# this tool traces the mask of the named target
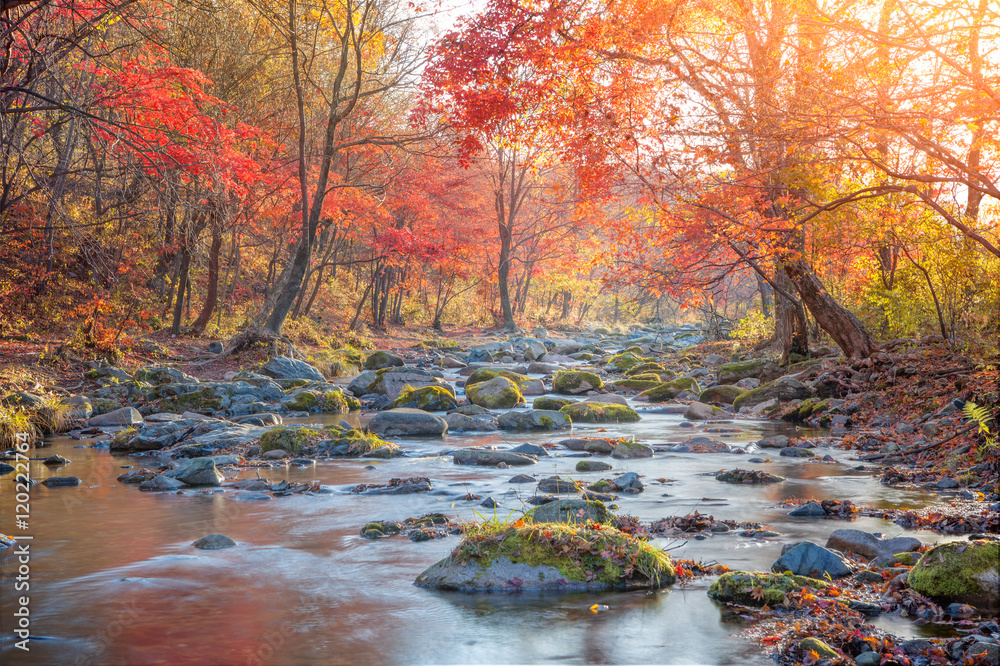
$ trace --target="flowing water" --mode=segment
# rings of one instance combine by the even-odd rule
[[[33,478],[74,475],[84,480],[80,487],[34,487],[31,492],[30,653],[17,649],[12,632],[18,602],[14,587],[18,564],[11,548],[1,553],[0,660],[5,664],[386,664],[563,663],[770,664],[753,644],[735,636],[743,625],[705,594],[711,579],[652,593],[568,594],[466,594],[417,588],[412,581],[421,571],[450,552],[458,536],[417,543],[399,537],[370,541],[359,536],[360,527],[375,519],[397,520],[437,511],[463,518],[518,516],[534,486],[506,483],[515,473],[558,474],[592,482],[611,473],[575,473],[576,458],[564,450],[530,468],[461,468],[441,453],[460,446],[554,442],[570,435],[562,433],[451,434],[442,439],[396,439],[410,457],[386,461],[354,460],[321,461],[309,467],[275,468],[262,474],[271,480],[319,481],[334,493],[247,502],[232,500],[233,492],[144,493],[116,481],[123,465],[141,465],[143,458],[117,456],[59,437],[32,455],[62,454],[73,463],[54,471],[35,461],[30,465]],[[823,464],[771,455],[771,464],[747,464],[747,455],[658,453],[651,459],[613,462],[616,472],[636,471],[643,475],[645,492],[621,497],[618,510],[646,521],[696,510],[724,519],[761,521],[782,535],[774,539],[749,539],[728,533],[682,543],[672,556],[721,562],[735,569],[768,569],[786,542],[808,539],[822,544],[833,529],[849,527],[892,535],[911,534],[929,543],[942,538],[929,532],[914,533],[874,517],[843,521],[790,518],[776,503],[791,497],[839,498],[881,507],[918,507],[941,501],[936,494],[888,488],[853,467],[845,452],[819,449],[843,461]],[[646,414],[639,424],[574,427],[573,436],[634,436],[649,444],[676,442],[704,430],[682,427],[680,415]],[[421,495],[361,496],[345,493],[350,486],[409,476],[429,476],[435,490]],[[763,486],[722,484],[704,473],[737,466],[763,469],[789,478],[785,483]],[[739,432],[710,435],[739,446],[789,428],[783,424],[741,420],[726,424]],[[0,478],[1,533],[14,534],[12,474]],[[210,533],[224,533],[240,543],[236,548],[206,552],[191,547],[191,541]],[[876,621],[900,636],[934,632],[892,617]],[[468,492],[501,502],[495,512],[463,499]],[[595,602],[610,608],[596,615],[588,609]],[[660,538],[657,546],[679,545]]]

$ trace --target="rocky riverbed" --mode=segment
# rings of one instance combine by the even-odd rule
[[[275,357],[256,367],[199,379],[179,367],[153,365],[132,370],[96,365],[87,372],[87,392],[67,400],[80,427],[32,449],[29,470],[39,568],[49,581],[38,589],[39,664],[86,653],[93,662],[150,663],[164,650],[185,663],[316,663],[333,649],[347,661],[459,662],[494,661],[497,648],[514,661],[751,663],[773,649],[779,660],[909,660],[914,663],[988,659],[996,649],[995,592],[973,589],[990,570],[974,571],[963,591],[937,589],[931,562],[967,571],[963,558],[979,562],[999,530],[995,458],[962,458],[949,467],[905,464],[965,422],[950,400],[914,418],[873,426],[870,391],[856,390],[841,360],[828,350],[783,368],[767,358],[729,357],[695,347],[698,331],[677,329],[614,337],[597,333],[558,339],[546,333],[455,348],[381,351],[367,355],[363,373],[335,382],[299,358]],[[599,592],[616,586],[607,573],[516,551],[469,549],[468,525],[494,522],[499,528],[588,518],[621,535],[601,546],[622,569],[649,545],[678,562],[679,576],[637,577],[655,592]],[[764,605],[773,582],[750,577],[718,586],[719,569],[697,567],[698,560],[750,572],[787,572],[820,582],[790,587]],[[477,561],[489,571],[494,584],[439,585],[478,592],[434,591],[432,580],[450,580],[436,564],[455,557],[461,575],[477,580]],[[20,471],[0,466],[0,497],[9,499]],[[593,542],[594,533],[543,535],[554,543]],[[11,585],[10,549],[0,552],[5,587]],[[946,557],[933,544],[963,539]],[[864,461],[845,447],[855,446],[882,459]],[[900,460],[885,472],[877,463],[894,454]],[[531,576],[553,582],[532,593]],[[116,603],[136,615],[117,619]],[[2,533],[16,532],[5,512]],[[890,357],[866,374],[884,373]],[[539,628],[553,638],[536,641]]]

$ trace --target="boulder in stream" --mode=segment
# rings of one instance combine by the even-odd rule
[[[925,552],[909,573],[908,580],[910,587],[943,605],[954,603],[971,605],[995,615],[1000,611],[1000,540],[956,541],[940,544]]]
[[[368,424],[368,428],[371,432],[387,436],[442,436],[447,432],[448,426],[446,421],[442,418],[419,409],[407,408],[396,408],[378,413]]]
[[[828,576],[834,578],[840,578],[851,574],[853,570],[843,557],[834,552],[809,541],[804,541],[794,546],[785,552],[781,556],[772,566],[772,571],[779,573],[789,571],[793,574],[823,579]]]
[[[675,582],[675,575],[668,554],[645,542],[606,525],[597,530],[587,525],[571,526],[548,522],[539,524],[509,525],[481,525],[468,530],[462,541],[450,556],[436,563],[419,575],[415,581],[419,586],[462,591],[511,591],[534,590],[593,591],[621,589],[655,588]]]
[[[570,423],[566,416],[558,411],[532,409],[523,412],[513,411],[502,414],[498,419],[497,426],[503,430],[551,430],[569,427]]]

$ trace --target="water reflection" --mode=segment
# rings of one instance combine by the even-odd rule
[[[263,471],[269,480],[320,481],[334,493],[240,503],[228,492],[143,493],[115,481],[123,466],[142,464],[142,458],[116,457],[62,438],[38,454],[60,453],[74,462],[54,471],[34,461],[30,471],[36,478],[72,474],[84,479],[81,487],[32,489],[32,628],[38,639],[27,656],[11,646],[15,564],[8,553],[1,556],[0,649],[4,664],[141,664],[538,663],[770,663],[753,646],[733,636],[741,626],[704,595],[708,581],[655,593],[514,595],[449,593],[413,587],[415,575],[455,547],[456,537],[419,543],[393,539],[371,542],[358,536],[359,527],[373,519],[401,519],[437,510],[469,520],[488,510],[463,498],[468,493],[499,500],[498,518],[519,513],[535,486],[508,484],[509,477],[523,471],[542,476],[558,474],[589,481],[608,475],[575,473],[576,456],[555,453],[528,470],[456,467],[446,452],[460,446],[551,442],[569,436],[565,432],[453,434],[443,439],[402,439],[399,444],[413,457],[388,461],[339,460]],[[845,526],[892,535],[916,534],[874,517],[851,521],[794,519],[776,504],[790,497],[841,498],[882,507],[924,506],[941,500],[932,493],[891,489],[853,470],[849,461],[827,464],[771,456],[771,464],[748,464],[746,454],[659,454],[648,460],[614,461],[615,471],[642,473],[646,491],[619,499],[619,510],[647,521],[697,510],[719,518],[762,521],[781,534],[780,539],[756,540],[727,535],[685,542],[673,555],[722,562],[734,568],[768,569],[785,542],[808,539],[823,543],[831,530]],[[631,436],[650,442],[675,442],[704,432],[704,426],[682,427],[679,415],[647,414],[640,423],[620,426],[577,426],[572,435]],[[343,491],[353,485],[412,475],[430,476],[435,490],[415,497],[352,496]],[[705,473],[736,466],[760,468],[789,478],[785,483],[765,487],[721,484]],[[711,435],[740,446],[790,426],[760,421],[736,421],[740,432]],[[189,547],[193,540],[212,532],[226,533],[241,545],[229,550],[202,552]],[[14,532],[10,476],[0,479],[1,533]],[[881,619],[885,628],[901,634],[937,631],[902,620]],[[304,419],[310,422],[339,422],[340,416]],[[588,607],[606,603],[610,610],[594,615]],[[916,535],[927,543],[941,538],[923,531]],[[820,449],[841,459],[844,452]]]

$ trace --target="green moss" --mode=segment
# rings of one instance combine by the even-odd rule
[[[1000,565],[1000,541],[952,542],[941,544],[924,553],[909,573],[908,582],[913,589],[938,601],[966,603],[996,611],[998,604],[997,590],[1000,583],[998,572]]]
[[[642,391],[639,395],[647,398],[649,402],[664,402],[678,396],[683,390],[673,386],[670,382],[665,382],[658,385]]]
[[[642,348],[636,345],[634,345],[625,349],[620,353],[624,354],[627,353],[635,355],[641,355],[643,352]]]
[[[133,437],[137,434],[137,429],[133,427],[129,427],[115,433],[112,437],[109,443],[109,450],[114,451],[121,451],[130,449],[129,443]]]
[[[290,402],[288,406],[291,410],[298,411],[310,411],[317,407],[318,402],[317,397],[313,392],[307,391],[302,391],[296,396],[294,401]]]
[[[352,428],[345,428],[335,425],[328,425],[323,428],[323,435],[330,438],[330,446],[336,446],[347,445],[349,450],[348,456],[385,459],[402,456],[402,452],[396,444],[382,439],[376,435]]]
[[[695,379],[691,377],[679,377],[668,383],[674,388],[690,391],[695,394],[699,394],[702,390]]]
[[[198,412],[212,411],[221,409],[221,398],[210,389],[204,389],[199,391],[195,391],[170,398],[165,399],[161,406],[168,411],[179,412],[187,411]]]
[[[716,403],[731,404],[745,391],[733,385],[717,385],[706,389],[701,392],[698,399],[701,403]]]
[[[745,605],[758,606],[778,606],[783,604],[787,593],[809,588],[821,590],[830,587],[828,583],[816,579],[788,574],[738,571],[732,571],[724,574],[710,586],[708,593],[710,597],[723,601],[729,601]]]
[[[527,524],[519,526],[488,523],[467,529],[465,537],[453,553],[452,558],[461,563],[474,561],[486,569],[496,557],[531,566],[550,566],[556,568],[567,581],[580,582],[596,582],[615,587],[646,586],[656,587],[674,582],[675,576],[670,559],[665,552],[610,526],[598,525],[569,525],[557,523]]]
[[[555,374],[553,378],[553,392],[563,394],[575,394],[584,392],[588,390],[601,388],[603,383],[600,377],[593,373],[584,371],[560,371]],[[585,388],[584,384],[589,385],[590,388]]]
[[[631,377],[645,373],[657,373],[662,372],[666,369],[658,363],[654,362],[645,362],[631,368],[626,374]]]
[[[318,408],[324,413],[342,414],[361,409],[361,404],[358,399],[341,391],[329,391],[318,396]]]
[[[645,391],[660,385],[660,381],[656,380],[627,379],[616,381],[612,384],[615,390],[630,391]]]
[[[548,396],[543,396],[541,397],[535,398],[532,404],[532,408],[536,410],[547,410],[558,411],[564,406],[575,403],[571,399]]]
[[[499,377],[489,381],[502,380],[505,384],[499,395],[490,395],[483,389],[485,382],[471,386],[466,386],[466,393],[470,401],[474,404],[491,409],[499,408],[503,409],[512,408],[519,404],[524,403],[524,399],[516,383],[505,377]]]
[[[297,452],[304,445],[320,438],[320,433],[314,429],[301,427],[278,426],[262,434],[259,441],[262,453],[280,449],[292,453]]]
[[[589,485],[587,489],[597,492],[606,492],[612,488],[612,484],[608,481],[603,479]]]
[[[626,351],[612,356],[607,363],[607,367],[620,371],[627,371],[638,366],[648,364],[649,359],[639,356],[638,352]]]
[[[446,386],[438,385],[432,385],[413,389],[408,386],[392,404],[394,408],[404,407],[422,409],[428,411],[444,411],[455,409],[458,405],[457,401]]]
[[[721,365],[717,370],[720,376],[724,374],[738,374],[746,377],[751,376],[765,366],[767,362],[764,360],[755,359],[751,360],[729,363]]]
[[[638,413],[628,406],[611,403],[576,403],[562,407],[559,411],[571,419],[575,423],[630,423],[639,421],[640,417]]]
[[[363,537],[373,539],[399,534],[402,528],[402,524],[397,522],[385,521],[377,521],[366,524],[360,532]]]
[[[901,564],[911,566],[916,564],[922,554],[913,552],[905,552],[901,553],[893,554],[893,560]]]
[[[364,367],[369,370],[380,369],[390,366],[392,361],[391,356],[388,352],[379,350],[374,352],[365,360]]]
[[[841,655],[829,645],[816,637],[807,637],[800,642],[799,647],[807,654],[814,652],[822,659],[832,659],[841,660]]]

